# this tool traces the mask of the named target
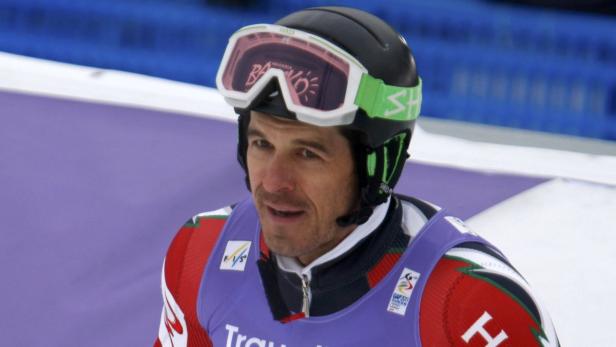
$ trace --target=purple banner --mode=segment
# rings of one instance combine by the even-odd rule
[[[149,346],[156,338],[162,303],[160,297],[160,271],[166,248],[180,225],[195,213],[218,208],[234,202],[247,194],[243,181],[243,174],[235,159],[236,128],[234,124],[147,110],[0,92],[0,257],[0,296],[4,299],[0,325],[3,346]],[[524,177],[490,174],[417,164],[408,164],[397,191],[426,199],[448,208],[457,215],[465,219],[544,180]]]

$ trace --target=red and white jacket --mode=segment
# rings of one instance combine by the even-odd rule
[[[422,346],[560,346],[554,328],[545,309],[541,306],[522,277],[499,254],[479,245],[465,244],[451,249],[437,264],[431,273],[421,298],[419,323]],[[197,299],[206,264],[232,208],[226,208],[210,213],[199,214],[180,229],[169,248],[164,264],[162,280],[163,307],[158,337],[154,346],[213,346],[207,333],[197,316]],[[395,221],[412,242],[413,238],[433,213],[429,211],[431,205],[412,200],[401,200],[398,208],[402,218]],[[387,251],[365,276],[367,285],[364,291],[368,291],[378,283],[395,263],[398,257],[395,252]],[[387,211],[387,216],[375,216],[377,225],[384,224],[392,213]],[[261,246],[262,253],[270,253],[263,242]],[[348,256],[343,251],[341,257]]]

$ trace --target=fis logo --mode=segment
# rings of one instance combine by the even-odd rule
[[[228,241],[225,250],[220,266],[220,269],[223,270],[244,271],[251,245],[251,241]]]
[[[420,276],[419,273],[405,267],[400,276],[389,303],[387,310],[390,312],[404,316],[413,291]]]

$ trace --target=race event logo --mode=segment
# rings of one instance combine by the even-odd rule
[[[244,271],[251,245],[251,241],[242,241],[232,240],[227,243],[223,257],[220,265],[220,269],[223,270]]]
[[[392,294],[387,310],[390,312],[404,316],[412,294],[420,275],[419,273],[408,268],[404,268],[397,282],[397,284]]]
[[[269,61],[265,64],[253,64],[251,71],[248,76],[245,86],[246,90],[251,87],[272,67],[282,70],[288,82],[290,83],[300,99],[303,100],[302,104],[307,104],[312,97],[316,95],[316,91],[319,87],[319,77],[311,76],[313,71],[305,70],[296,70],[290,65],[273,61]]]

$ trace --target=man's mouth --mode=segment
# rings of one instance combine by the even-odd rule
[[[271,216],[278,220],[286,220],[290,221],[302,216],[305,212],[304,210],[298,209],[278,207],[276,208],[266,204],[267,209]]]

